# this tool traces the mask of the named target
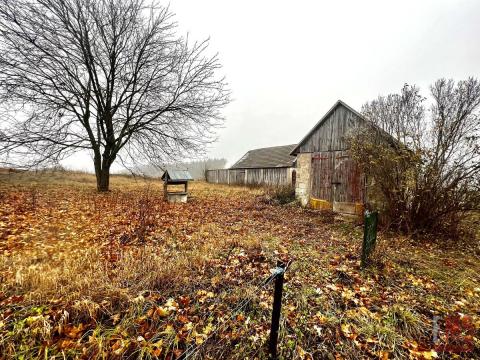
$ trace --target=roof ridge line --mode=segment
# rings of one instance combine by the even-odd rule
[[[268,149],[280,147],[295,146],[298,144],[288,144],[286,145],[280,145],[264,147],[252,149],[247,151],[248,152],[257,150]]]

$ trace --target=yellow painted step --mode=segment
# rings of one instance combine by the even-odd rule
[[[331,210],[333,209],[332,205],[329,201],[320,199],[312,198],[310,198],[310,204],[311,208],[321,210]]]

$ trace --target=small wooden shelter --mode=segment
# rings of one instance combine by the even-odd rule
[[[188,196],[188,182],[194,180],[191,175],[187,170],[166,170],[161,178],[164,182],[164,200],[172,203],[179,202],[183,203],[187,202]],[[169,191],[168,186],[171,185],[184,185],[184,191]]]

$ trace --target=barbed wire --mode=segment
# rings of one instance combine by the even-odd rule
[[[238,291],[239,287],[237,287],[241,284],[237,284],[237,286],[226,287],[225,286],[222,290],[221,296],[217,296],[214,300],[212,304],[211,302],[209,305],[214,307],[220,305],[223,299],[230,296],[236,291]],[[254,277],[253,279],[247,282],[243,282],[241,283],[244,287],[246,286],[247,288],[253,286],[255,287],[259,285],[253,284],[256,282],[257,278]],[[180,358],[183,358],[183,354],[185,354],[190,348],[194,348],[195,346],[196,345],[191,345],[187,347],[187,348],[181,356]],[[170,341],[170,346],[173,346],[175,339],[172,339],[171,343]],[[270,278],[268,276],[267,280]]]
[[[182,354],[181,359],[187,359],[196,355],[214,335],[217,335],[220,330],[229,322],[227,321],[232,319],[240,313],[240,311],[244,309],[252,299],[250,298],[246,298],[241,301],[230,313],[231,314],[222,320],[224,321],[219,322],[214,330],[210,334],[203,342],[202,344],[198,345],[193,345],[190,350],[189,348]],[[263,280],[260,284],[256,286],[258,290],[262,289],[268,285],[276,277],[270,276],[267,280]]]
[[[221,321],[222,322],[217,323],[216,327],[201,344],[197,345],[192,345],[188,348],[185,351],[180,357],[180,359],[185,360],[193,357],[199,353],[200,351],[212,337],[218,333],[222,327],[228,323],[228,321],[232,319],[240,313],[253,299],[251,297],[243,299],[230,313],[230,316],[228,316]],[[291,263],[291,259],[284,267],[277,266],[272,274],[267,278],[262,280],[255,286],[256,290],[254,292],[255,294],[264,289],[278,276],[282,274],[287,270]],[[238,289],[232,289],[231,294],[232,291]],[[218,343],[223,340],[222,338]]]

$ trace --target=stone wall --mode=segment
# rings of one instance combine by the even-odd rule
[[[295,190],[296,198],[301,202],[302,206],[307,206],[309,202],[310,198],[311,186],[311,153],[301,153],[297,155],[296,181],[296,185]]]

